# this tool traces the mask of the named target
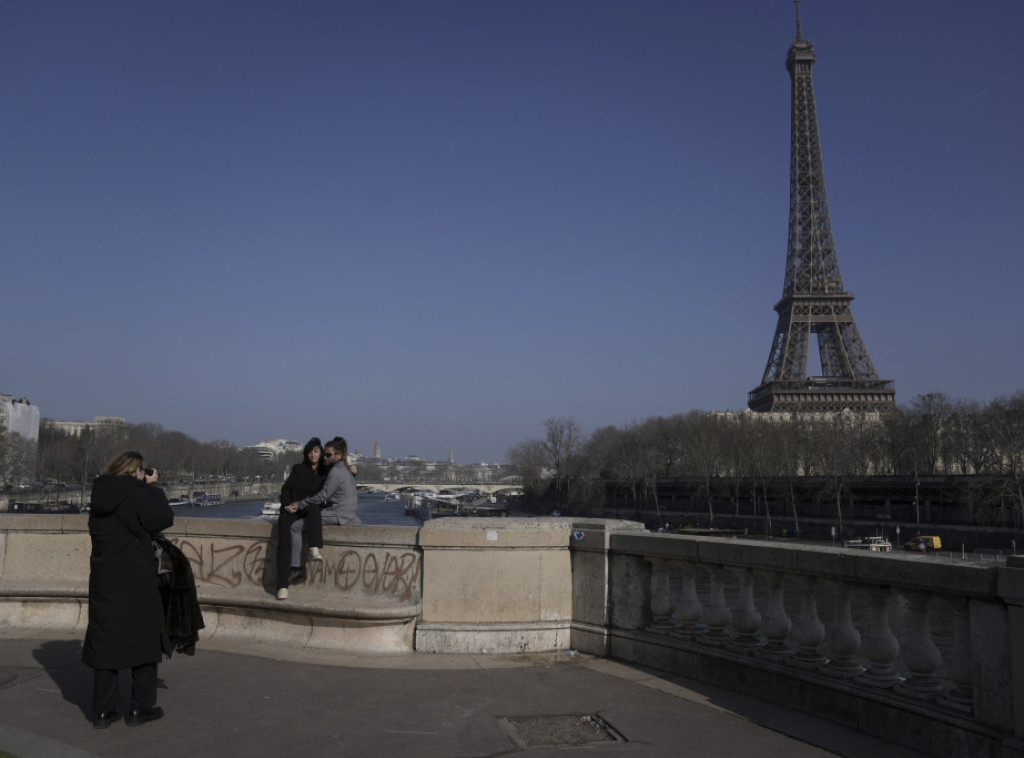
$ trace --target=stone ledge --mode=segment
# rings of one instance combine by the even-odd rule
[[[279,602],[275,597],[200,590],[198,596],[205,624],[199,638],[237,639],[299,647],[338,649],[356,652],[409,652],[413,650],[415,625],[420,612],[419,604],[400,605],[362,601],[346,605],[342,601],[354,598],[339,598],[326,606],[321,598],[309,597]],[[83,634],[88,622],[88,586],[79,584],[60,586],[5,582],[0,584],[0,628],[57,629]]]
[[[88,582],[83,583],[79,582],[70,583],[48,582],[44,585],[37,582],[31,582],[18,579],[12,580],[6,580],[0,581],[0,599],[16,597],[65,597],[88,598]]]
[[[499,654],[538,652],[567,649],[569,645],[571,621],[562,622],[486,623],[469,624],[465,623],[419,623],[415,630],[415,647],[417,652],[431,653],[466,654],[476,653]]]
[[[367,599],[337,594],[319,594],[314,591],[304,591],[301,585],[291,588],[289,599],[282,601],[267,592],[230,592],[207,587],[197,588],[197,595],[201,605],[269,610],[275,612],[293,612],[314,617],[332,617],[359,620],[381,620],[417,618],[421,612],[421,603],[398,603],[376,602]]]

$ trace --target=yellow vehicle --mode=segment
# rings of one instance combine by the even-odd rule
[[[923,552],[931,552],[941,550],[942,544],[940,536],[926,536],[920,535],[914,537],[905,543],[904,547],[909,550],[917,550]]]

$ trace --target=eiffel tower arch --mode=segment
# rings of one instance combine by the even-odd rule
[[[796,38],[788,50],[786,66],[791,78],[791,150],[789,230],[783,296],[775,306],[779,318],[761,384],[749,393],[748,406],[752,411],[806,413],[877,412],[883,417],[897,414],[893,381],[880,379],[858,329],[851,307],[853,296],[844,287],[835,248],[824,177],[822,154],[811,70],[816,58],[812,42],[802,37],[798,0]],[[809,375],[811,336],[816,336],[821,375]]]

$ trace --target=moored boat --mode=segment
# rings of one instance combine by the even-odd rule
[[[848,548],[865,549],[871,552],[891,552],[892,548],[891,544],[885,537],[879,536],[873,536],[865,539],[843,540],[843,547]]]

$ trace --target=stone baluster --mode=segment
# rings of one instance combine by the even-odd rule
[[[724,582],[725,574],[725,569],[720,566],[709,566],[709,598],[704,610],[704,619],[708,629],[702,640],[706,645],[721,646],[730,639],[726,629],[730,620],[730,609],[725,600]]]
[[[767,576],[768,592],[768,601],[761,628],[767,642],[764,650],[771,656],[780,658],[792,655],[792,649],[785,643],[792,629],[792,622],[784,607],[784,592],[783,583],[784,575],[780,572],[769,572]]]
[[[825,663],[826,659],[820,652],[820,646],[825,637],[825,628],[819,617],[815,592],[817,585],[817,576],[804,576],[796,579],[800,599],[798,616],[795,622],[792,637],[798,647],[795,653],[786,663],[806,669],[812,669]]]
[[[951,610],[953,618],[953,644],[946,652],[946,666],[954,687],[942,697],[944,703],[961,711],[972,712],[974,703],[973,666],[972,661],[969,607],[967,599],[962,597],[945,597],[944,600]]]
[[[672,628],[671,617],[675,609],[675,603],[671,597],[669,589],[669,561],[665,559],[648,559],[652,565],[650,609],[652,616],[652,622],[648,626],[646,630],[660,634],[667,634]]]
[[[859,678],[860,682],[874,687],[887,688],[896,686],[901,680],[894,667],[894,663],[900,652],[899,641],[892,632],[889,621],[889,602],[892,594],[889,586],[873,586],[867,589],[871,617],[867,634],[863,637],[861,650],[869,663],[868,670]]]
[[[739,590],[738,605],[732,609],[731,619],[736,635],[731,642],[731,645],[741,649],[748,650],[760,647],[762,643],[757,635],[761,621],[761,615],[755,604],[753,594],[753,571],[748,568],[738,568],[734,570],[738,578]]]
[[[681,591],[674,618],[680,625],[672,631],[672,635],[689,638],[701,634],[706,630],[702,622],[703,614],[703,607],[698,596],[696,585],[696,567],[691,563],[684,561],[675,562],[681,573]]]
[[[855,658],[860,648],[861,637],[852,620],[850,597],[850,589],[846,582],[837,580],[833,583],[834,601],[833,619],[827,630],[827,642],[831,655],[827,664],[820,670],[828,675],[847,678],[859,675],[863,670]]]
[[[942,661],[942,653],[933,641],[928,610],[933,594],[923,591],[906,590],[902,593],[907,603],[909,622],[907,635],[902,657],[910,676],[898,687],[901,693],[927,700],[944,689],[943,683],[934,676]]]

